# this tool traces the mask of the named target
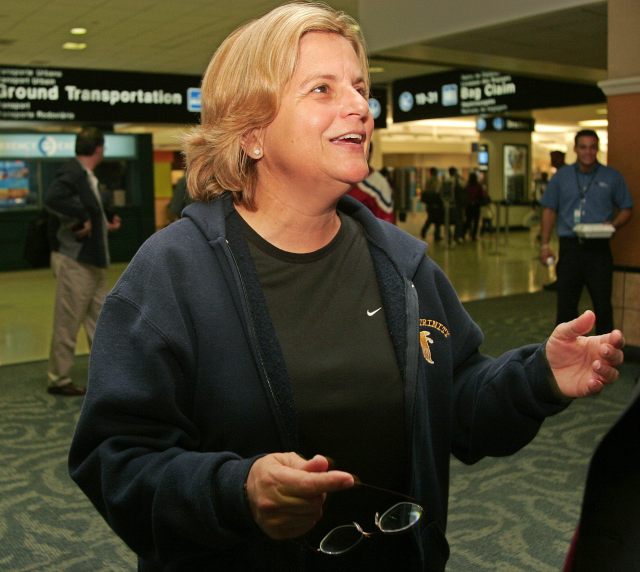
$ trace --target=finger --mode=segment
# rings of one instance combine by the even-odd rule
[[[291,538],[302,535],[310,530],[323,516],[322,503],[318,502],[314,499],[303,504],[289,504],[282,506],[268,508],[260,512],[258,516],[257,522],[267,533],[271,537],[277,539]]]
[[[624,335],[621,331],[616,329],[612,331],[609,335],[609,343],[616,348],[621,349],[624,347],[625,343]]]
[[[321,455],[316,455],[311,459],[307,460],[295,453],[275,454],[276,459],[281,463],[283,469],[293,469],[292,471],[283,470],[280,476],[282,484],[297,492],[293,494],[305,493],[304,496],[312,496],[351,487],[354,483],[354,477],[349,473],[343,471],[329,470],[329,459]]]
[[[313,458],[305,462],[299,469],[304,470],[310,472],[325,472],[329,470],[330,464],[329,460],[325,457],[321,455],[315,455]]]
[[[576,338],[587,334],[593,327],[595,323],[595,315],[591,310],[587,310],[579,317],[569,322],[562,323],[557,326],[555,331],[558,336],[565,338]]]
[[[341,471],[329,471],[321,473],[294,470],[287,473],[282,479],[282,492],[287,495],[295,496],[305,498],[309,498],[350,488],[354,485],[354,477],[349,473]]]
[[[615,368],[600,360],[595,360],[592,366],[593,374],[594,378],[604,384],[609,384],[615,382],[619,377],[619,371]]]
[[[611,345],[607,344],[603,344],[600,349],[600,355],[605,362],[612,366],[620,366],[624,361],[624,353],[619,349]]]
[[[603,382],[597,378],[593,378],[588,381],[585,396],[598,394],[603,390],[604,386]]]

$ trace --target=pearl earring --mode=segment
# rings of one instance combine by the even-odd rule
[[[254,154],[257,158],[258,157],[262,154],[262,150],[259,148],[255,148],[254,150]]]

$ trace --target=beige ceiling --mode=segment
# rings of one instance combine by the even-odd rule
[[[0,0],[0,65],[43,66],[201,75],[215,49],[226,35],[240,24],[282,3],[277,0],[181,0]],[[601,1],[554,13],[446,37],[428,39],[422,42],[371,54],[371,65],[385,70],[371,75],[373,84],[383,85],[397,79],[459,67],[478,66],[548,77],[561,77],[593,83],[606,77],[606,45],[607,19],[606,2]],[[89,47],[81,53],[61,50],[63,42],[76,39],[69,32],[74,26],[85,26],[89,32],[84,38]],[[360,2],[366,5],[366,0],[328,0],[331,5],[356,16]],[[595,119],[597,106],[583,106],[576,112],[582,119]]]
[[[201,75],[217,46],[231,31],[244,22],[261,15],[283,2],[276,0],[181,0],[0,0],[0,64],[71,67],[79,68],[187,74]],[[88,48],[80,53],[60,49],[64,42],[79,39],[70,35],[70,29],[77,26],[85,27],[90,32],[82,39],[88,43]],[[350,13],[357,12],[358,0],[336,0],[331,4]]]

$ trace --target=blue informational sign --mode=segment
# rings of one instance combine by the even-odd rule
[[[458,84],[447,84],[442,87],[442,105],[446,107],[456,106],[458,103]]]
[[[413,109],[414,105],[415,99],[412,93],[408,91],[403,91],[405,92],[400,93],[397,100],[397,104],[400,110],[404,112],[409,112]]]
[[[369,101],[369,108],[374,120],[374,129],[383,129],[387,127],[387,88],[372,88],[371,91]]]
[[[75,134],[0,134],[0,158],[32,159],[36,158],[45,159],[53,159],[70,158],[75,156]],[[129,135],[105,134],[105,159],[132,159],[136,157],[136,143],[135,136]]]
[[[368,103],[369,109],[374,121],[380,116],[382,108],[380,102],[375,97],[369,97]]]
[[[188,111],[193,112],[201,112],[201,88],[189,88],[187,91],[187,107]]]

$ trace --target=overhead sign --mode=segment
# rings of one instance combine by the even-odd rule
[[[15,67],[0,67],[0,120],[75,122],[141,122],[189,124],[199,122],[200,100],[200,77],[174,74],[156,74],[77,69]]]
[[[457,70],[450,72],[446,72],[404,79],[395,81],[392,86],[394,123],[423,119],[475,115],[488,115],[503,114],[510,111],[569,106],[605,102],[606,98],[603,92],[595,85],[573,83],[519,76],[496,71]]]
[[[0,134],[0,158],[16,158],[23,159],[46,158],[51,159],[70,158],[75,156],[75,148],[76,134]],[[136,158],[136,143],[134,135],[127,135],[105,134],[105,159]]]
[[[494,117],[479,117],[476,121],[476,129],[478,132],[501,131],[506,131],[533,132],[535,129],[535,120],[532,118],[525,118],[502,116],[496,116]]]

